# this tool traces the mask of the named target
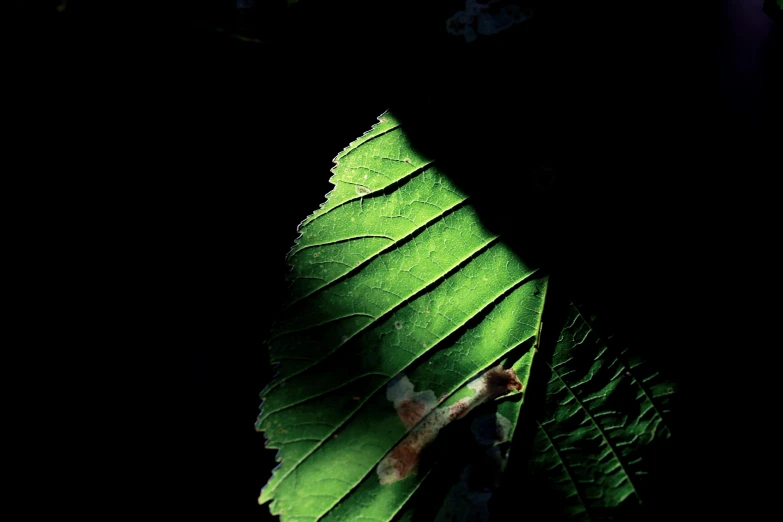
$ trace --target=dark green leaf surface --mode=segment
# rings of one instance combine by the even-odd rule
[[[674,389],[643,361],[626,349],[618,351],[594,332],[590,319],[581,314],[578,308],[572,304],[556,345],[550,366],[551,376],[547,391],[547,410],[538,423],[532,466],[545,479],[557,485],[561,493],[563,510],[582,519],[605,514],[625,503],[640,504],[647,463],[642,455],[647,451],[664,448],[671,434],[665,420]]]

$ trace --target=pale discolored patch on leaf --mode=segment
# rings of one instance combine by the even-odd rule
[[[427,390],[422,392],[414,393],[414,386],[404,374],[401,374],[387,385],[387,399],[393,402],[395,408],[404,426],[409,429],[414,426],[438,404],[433,391]]]
[[[484,373],[465,386],[473,393],[451,404],[445,405],[430,413],[418,424],[410,432],[378,465],[377,470],[379,482],[385,485],[401,480],[416,472],[422,450],[434,441],[440,430],[454,420],[462,418],[479,405],[508,393],[513,390],[520,390],[522,386],[512,368],[506,369],[498,365]]]

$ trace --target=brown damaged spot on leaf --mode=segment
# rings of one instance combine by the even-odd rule
[[[421,451],[434,439],[440,429],[448,423],[442,410],[436,410],[429,415],[408,434],[379,464],[377,468],[380,483],[386,485],[396,482],[416,472]]]
[[[434,392],[428,390],[421,392],[414,392],[414,386],[405,374],[401,374],[388,384],[387,389],[387,399],[393,402],[395,409],[403,424],[408,430],[415,425],[436,406],[436,402]]]
[[[466,385],[474,391],[473,395],[461,399],[450,405],[439,408],[422,415],[421,411],[427,411],[430,401],[434,401],[434,394],[431,390],[414,395],[412,383],[403,375],[394,380],[387,389],[387,398],[393,401],[398,414],[406,428],[411,429],[407,436],[379,463],[376,469],[381,484],[386,485],[396,482],[416,472],[421,451],[436,438],[440,430],[454,420],[462,418],[478,405],[506,394],[513,390],[520,390],[522,386],[513,369],[505,369],[499,365],[485,372]],[[426,401],[416,400],[420,396],[426,396]]]
[[[421,448],[418,446],[416,437],[408,437],[405,441],[397,446],[390,455],[390,458],[385,459],[378,467],[379,480],[381,484],[390,484],[410,475],[415,472],[418,464],[418,459]],[[381,467],[385,462],[385,468]]]
[[[458,401],[449,408],[449,412],[448,418],[449,422],[456,419],[460,418],[468,413],[469,409],[469,404],[465,401]]]
[[[397,407],[397,412],[405,427],[409,429],[416,425],[428,412],[427,409],[427,405],[421,402],[405,400]]]
[[[513,368],[503,369],[500,365],[491,369],[484,375],[490,392],[495,398],[506,394],[513,390],[520,391],[522,387],[522,384],[517,377]]]

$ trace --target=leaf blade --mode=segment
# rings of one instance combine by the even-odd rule
[[[415,154],[397,120],[387,113],[380,123],[337,156],[328,201],[300,225],[301,235],[288,257],[291,266],[292,295],[273,330],[268,349],[279,373],[262,393],[263,403],[256,427],[265,433],[268,448],[277,448],[279,465],[258,498],[283,520],[352,520],[366,518],[385,520],[409,515],[412,499],[435,480],[428,466],[409,477],[408,470],[388,480],[389,458],[426,429],[429,443],[449,421],[461,422],[454,409],[472,396],[471,379],[499,363],[512,364],[525,386],[533,368],[548,279],[535,267],[528,266],[494,234],[484,228],[469,201],[440,171],[435,161]],[[635,454],[654,438],[666,410],[657,404],[664,389],[654,373],[639,375],[634,400],[643,405],[630,420],[611,408],[606,399],[627,386],[616,381],[623,367],[636,384],[637,361],[624,351],[617,354],[596,341],[590,321],[574,305],[552,356],[548,408],[538,424],[532,468],[565,490],[565,511],[574,518],[589,519],[593,514],[639,497],[636,472],[642,472]],[[486,510],[486,495],[475,505],[465,506],[470,463],[453,487],[436,519],[448,518],[455,509]],[[511,437],[522,418],[523,395],[497,402],[490,417]],[[477,444],[491,445],[484,456],[506,467],[493,441],[481,443],[475,433]],[[397,387],[403,378],[409,381],[403,408]],[[426,443],[412,444],[416,464]]]
[[[665,417],[673,388],[628,349],[616,350],[596,333],[590,320],[572,303],[569,308],[566,322],[555,347],[551,365],[552,373],[547,392],[547,409],[539,423],[532,466],[540,475],[562,486],[565,493],[564,511],[570,518],[587,519],[596,514],[603,515],[609,510],[640,505],[642,501],[645,463],[643,455],[650,452],[649,447],[665,448],[671,436]]]
[[[401,371],[412,371],[418,385],[449,395],[479,371],[532,337],[541,311],[534,274],[536,270],[521,263],[512,252],[481,226],[473,209],[465,204],[465,197],[440,174],[430,160],[418,156],[405,142],[404,135],[391,115],[383,115],[381,123],[337,156],[332,182],[336,185],[325,204],[299,227],[303,234],[288,257],[293,266],[294,296],[275,327],[269,346],[273,361],[280,363],[280,373],[266,390],[257,429],[266,433],[268,447],[278,449],[281,463],[262,492],[259,502],[271,501],[270,510],[289,516],[323,516],[342,494],[347,494],[359,479],[369,474],[385,452],[407,431],[384,395],[383,386]],[[341,440],[352,440],[366,424],[395,426],[396,437],[383,441],[383,451],[354,452],[351,460],[358,464],[350,483],[330,479],[328,487],[318,484],[318,469],[334,468],[346,455]],[[296,279],[313,273],[315,263],[306,263],[305,257],[331,247],[331,261],[362,242],[373,243],[351,264],[330,274],[319,284],[303,291],[296,288]],[[366,193],[355,188],[375,162],[387,162],[392,158],[401,159],[389,175],[376,175]],[[485,342],[482,350],[471,350],[465,342],[496,322],[497,341]],[[530,299],[526,312],[516,314],[521,322],[515,326],[513,318],[503,316]],[[409,369],[426,357],[435,371]],[[446,351],[439,345],[462,328],[463,332]],[[404,216],[403,227],[386,225],[390,215]],[[487,315],[478,327],[464,331],[468,322],[483,314]],[[295,492],[309,483],[306,502]],[[352,224],[331,234],[340,222]],[[351,290],[359,288],[360,301]],[[394,288],[383,287],[393,280]]]

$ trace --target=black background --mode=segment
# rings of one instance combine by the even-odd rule
[[[331,159],[391,107],[403,119],[417,145],[438,156],[448,174],[470,193],[486,224],[515,244],[538,244],[536,259],[561,274],[564,286],[594,302],[621,337],[632,341],[682,386],[684,412],[673,420],[682,433],[680,481],[667,494],[688,489],[700,466],[700,423],[699,364],[693,348],[721,308],[702,273],[706,270],[725,277],[742,257],[742,240],[723,249],[724,232],[743,188],[772,171],[780,91],[781,29],[753,3],[725,2],[708,5],[548,2],[522,27],[468,44],[444,31],[444,20],[461,7],[458,1],[424,8],[419,2],[304,2],[291,8],[277,1],[237,10],[235,2],[184,2],[148,7],[131,3],[112,13],[74,0],[59,14],[52,3],[16,4],[14,16],[4,18],[12,36],[13,110],[21,116],[11,145],[23,153],[23,194],[31,222],[43,221],[35,240],[47,255],[34,257],[53,292],[52,309],[79,309],[79,319],[62,321],[70,349],[51,360],[74,367],[74,396],[91,407],[83,420],[95,428],[70,430],[85,450],[100,453],[94,501],[113,514],[140,506],[184,520],[265,520],[269,512],[255,501],[275,462],[254,427],[259,392],[272,375],[262,343],[285,293],[285,255],[296,237],[296,225],[326,199]],[[553,183],[543,190],[536,175],[544,166],[555,170]],[[649,320],[672,331],[663,344]],[[694,504],[711,497],[693,492]],[[658,509],[670,508],[664,500],[653,500]]]

